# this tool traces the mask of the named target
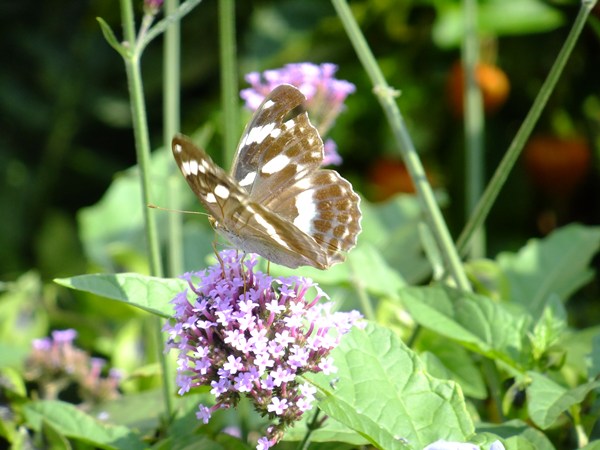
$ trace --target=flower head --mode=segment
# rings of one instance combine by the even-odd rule
[[[293,63],[280,69],[263,71],[263,73],[254,72],[247,74],[244,79],[252,86],[241,91],[240,95],[250,110],[255,111],[260,105],[266,96],[276,87],[282,84],[290,84],[296,86],[306,97],[306,107],[312,122],[322,136],[326,134],[343,108],[346,97],[355,91],[355,86],[348,81],[335,79],[334,75],[337,69],[336,65],[329,63],[325,63],[318,65],[310,63]],[[334,142],[329,140],[325,142],[325,159],[323,164],[341,164],[341,159],[337,153]]]
[[[311,280],[300,277],[275,278],[254,269],[257,258],[253,255],[243,255],[234,250],[224,250],[219,255],[220,262],[201,272],[185,276],[195,297],[194,301],[189,301],[186,294],[176,296],[172,302],[175,306],[175,322],[164,326],[169,335],[169,347],[178,349],[178,383],[180,395],[200,385],[211,386],[211,393],[216,397],[216,404],[211,407],[200,405],[197,418],[207,424],[213,412],[221,408],[235,407],[243,394],[249,398],[258,412],[277,422],[259,442],[259,448],[268,448],[280,439],[286,426],[300,419],[303,413],[312,407],[316,391],[312,386],[298,380],[297,376],[307,372],[318,372],[333,368],[328,354],[338,344],[342,334],[346,333],[361,316],[356,313],[333,312],[318,300],[328,298]],[[200,279],[197,285],[192,280],[193,276]],[[313,291],[317,292],[312,298],[307,295]]]
[[[81,401],[80,407],[88,407],[96,403],[116,398],[120,395],[118,391],[118,384],[122,377],[120,371],[114,369],[110,370],[107,377],[102,377],[102,370],[106,364],[106,360],[91,357],[88,353],[74,346],[73,343],[78,333],[72,329],[53,331],[51,337],[36,339],[32,342],[32,350],[26,364],[26,377],[29,381],[37,383],[39,394],[44,399],[56,399],[62,391],[66,390],[72,385],[76,385]]]

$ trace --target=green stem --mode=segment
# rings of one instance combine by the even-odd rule
[[[163,125],[164,129],[163,140],[166,153],[170,153],[171,139],[180,129],[180,51],[181,47],[180,36],[180,21],[174,21],[165,28],[163,59],[163,71],[164,75],[163,90]],[[175,276],[183,272],[183,241],[182,218],[180,214],[173,213],[168,215],[168,276]],[[180,209],[180,177],[179,172],[175,164],[171,164],[171,168],[167,181],[167,202],[168,208],[176,210]],[[167,17],[176,12],[179,5],[179,0],[166,0],[164,4],[164,12]]]
[[[457,247],[462,255],[468,251],[475,232],[484,222],[499,193],[542,112],[559,78],[581,32],[591,10],[596,3],[596,0],[584,0],[571,30],[533,104],[504,157],[495,172],[457,242]]]
[[[388,85],[378,65],[345,0],[331,0],[359,57],[374,86],[374,92],[380,102],[389,123],[415,187],[428,221],[447,266],[457,286],[464,291],[471,291],[470,285],[463,269],[462,264],[435,198],[420,160],[409,135],[398,107],[395,100],[395,93]]]
[[[235,4],[234,0],[219,0],[219,17],[221,84],[223,117],[224,125],[223,129],[224,135],[224,160],[228,165],[233,161],[238,139],[239,125],[238,86],[236,51],[235,14]]]
[[[477,29],[477,0],[463,0],[463,8],[465,27],[464,39],[462,46],[462,62],[465,74],[463,96],[463,104],[465,105],[464,124],[466,151],[465,165],[466,181],[466,220],[470,217],[483,191],[484,179],[484,115],[481,91],[476,79],[476,69],[478,61],[479,45]],[[483,228],[480,228],[474,238],[474,243],[471,249],[471,257],[485,257],[485,236]]]
[[[154,211],[146,206],[151,203],[150,184],[150,149],[148,127],[140,65],[141,51],[128,51],[129,58],[124,58],[128,83],[131,105],[137,160],[140,171],[140,178],[142,197],[142,205],[148,251],[150,270],[152,275],[162,277],[163,273],[156,222]],[[138,49],[137,42],[134,47],[134,20],[132,4],[131,0],[121,0],[121,8],[123,16],[123,32],[131,50]],[[171,400],[169,379],[166,359],[162,350],[164,345],[157,345],[158,359],[163,369],[163,395],[168,417],[173,417],[173,409]],[[156,339],[162,344],[162,328],[161,319],[155,316],[153,319]]]

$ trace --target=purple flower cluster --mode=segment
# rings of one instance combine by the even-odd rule
[[[276,87],[282,84],[290,84],[295,86],[307,97],[306,106],[312,121],[322,137],[326,134],[344,107],[344,102],[348,95],[355,91],[355,86],[348,81],[335,79],[334,75],[337,70],[337,65],[330,63],[325,63],[318,65],[310,63],[293,63],[280,69],[264,71],[262,74],[258,72],[252,72],[246,75],[245,79],[252,87],[241,91],[240,95],[250,110],[255,111],[270,92]],[[322,165],[335,164],[341,164],[341,158],[337,153],[335,143],[329,139],[325,143],[325,157]]]
[[[78,387],[78,392],[82,400],[81,407],[85,408],[98,403],[119,397],[118,385],[122,377],[121,372],[115,369],[111,369],[107,377],[102,377],[102,370],[107,362],[103,359],[91,357],[88,353],[74,346],[73,342],[77,335],[76,331],[72,329],[52,331],[52,338],[35,339],[32,344],[33,349],[26,363],[26,377],[29,381],[37,383],[40,397],[46,399],[56,399],[63,390],[74,384]]]
[[[255,255],[243,255],[235,250],[226,250],[219,253],[220,262],[201,272],[185,276],[196,299],[190,303],[185,290],[172,300],[175,310],[175,322],[164,326],[169,335],[168,347],[179,349],[177,381],[180,395],[201,385],[209,385],[217,403],[211,407],[200,404],[197,417],[206,424],[216,409],[235,407],[243,394],[250,398],[259,413],[278,422],[267,429],[267,435],[259,440],[257,450],[267,449],[280,440],[286,426],[300,419],[304,412],[311,409],[316,393],[314,386],[299,380],[297,376],[307,372],[333,373],[337,370],[328,355],[361,316],[358,312],[344,313],[331,311],[331,303],[319,303],[320,299],[328,297],[311,280],[300,277],[274,278],[254,269],[257,262]],[[310,290],[315,290],[316,296],[308,298]],[[200,279],[196,286],[192,280],[194,276]]]

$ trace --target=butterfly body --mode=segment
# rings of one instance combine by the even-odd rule
[[[212,225],[236,247],[246,252],[256,253],[275,263],[292,268],[306,265],[324,269],[345,259],[345,253],[355,246],[360,227],[359,197],[352,189],[351,184],[334,171],[319,168],[323,158],[323,143],[317,131],[309,121],[306,112],[294,114],[296,108],[305,101],[303,94],[291,85],[280,85],[272,91],[257,110],[241,138],[230,175],[212,161],[208,155],[184,136],[179,135],[174,138],[172,146],[174,157],[189,185],[210,214]]]

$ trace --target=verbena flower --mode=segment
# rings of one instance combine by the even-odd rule
[[[28,381],[36,383],[41,398],[48,399],[56,399],[64,391],[75,385],[81,401],[80,406],[85,409],[91,405],[119,397],[118,384],[122,377],[120,371],[114,369],[110,370],[107,377],[102,377],[102,370],[106,363],[105,359],[93,358],[86,352],[74,346],[73,342],[77,335],[76,331],[72,329],[52,331],[52,337],[37,339],[32,342],[32,351],[27,361],[25,375]]]
[[[184,275],[190,287],[172,300],[175,308],[174,322],[164,326],[169,335],[168,348],[178,348],[177,381],[180,395],[202,385],[210,386],[216,402],[213,406],[199,405],[197,418],[207,424],[215,410],[235,407],[243,394],[250,399],[259,413],[276,422],[258,442],[257,449],[268,449],[282,438],[285,427],[298,420],[306,410],[310,410],[315,399],[316,388],[297,377],[307,372],[333,373],[337,370],[328,355],[361,316],[358,312],[344,313],[331,311],[331,303],[319,303],[328,296],[310,280],[302,277],[275,278],[254,269],[257,262],[255,255],[244,255],[234,250],[224,250],[219,255],[220,262],[199,273]],[[193,301],[188,301],[188,290],[196,297]]]
[[[276,87],[282,84],[290,84],[296,86],[307,98],[306,105],[311,121],[323,137],[327,133],[344,107],[344,102],[348,95],[355,91],[355,86],[350,82],[333,78],[337,68],[336,64],[326,63],[318,65],[310,63],[293,63],[279,69],[264,71],[262,74],[258,72],[252,72],[246,75],[245,79],[252,87],[241,91],[240,95],[250,110],[255,111],[270,92]],[[328,138],[325,142],[325,157],[323,165],[334,164],[341,164],[341,159],[332,140]]]

